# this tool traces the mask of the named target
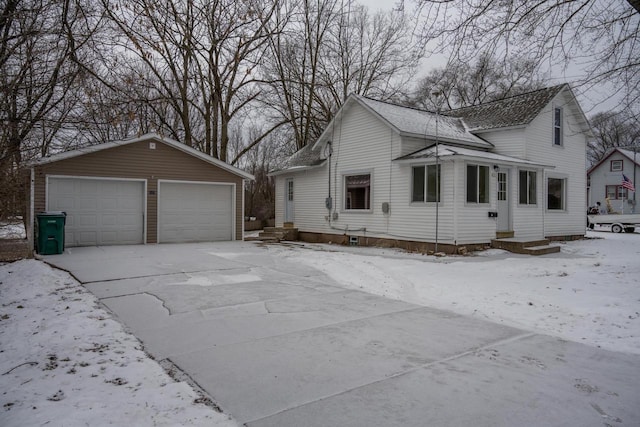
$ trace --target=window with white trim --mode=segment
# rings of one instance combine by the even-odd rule
[[[534,205],[537,203],[536,196],[537,189],[536,184],[537,175],[536,171],[520,170],[519,173],[519,204],[524,205]]]
[[[370,210],[371,174],[359,174],[357,175],[344,175],[345,196],[344,205],[345,210]]]
[[[611,160],[610,165],[610,171],[623,171],[623,161],[621,160]]]
[[[566,179],[548,177],[547,181],[547,197],[548,195],[547,208],[549,210],[566,210]]]
[[[440,165],[425,165],[423,166],[414,166],[412,169],[412,202],[440,202],[440,190],[441,184],[440,175],[441,169]]]
[[[467,203],[489,203],[489,167],[487,166],[469,164],[467,165],[466,188],[466,199]]]
[[[553,114],[553,141],[554,145],[561,146],[563,145],[563,134],[562,123],[563,113],[561,107],[555,107]]]

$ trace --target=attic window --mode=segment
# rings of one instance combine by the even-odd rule
[[[370,210],[370,190],[371,174],[362,174],[360,175],[348,175],[344,177],[345,189],[345,197],[344,204],[345,210]]]
[[[554,145],[559,146],[563,146],[563,140],[562,117],[562,108],[558,107],[555,107],[554,110],[553,134],[553,141]]]
[[[621,160],[612,160],[610,163],[610,171],[623,171],[623,161]]]

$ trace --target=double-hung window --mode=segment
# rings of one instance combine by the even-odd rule
[[[562,108],[556,106],[553,111],[553,144],[557,146],[563,146],[563,137],[562,118],[563,120]]]
[[[440,202],[440,190],[441,186],[440,173],[441,170],[440,165],[425,165],[423,166],[414,166],[412,169],[412,202]]]
[[[344,206],[346,210],[370,210],[371,178],[371,174],[359,174],[357,175],[344,175],[345,195]]]
[[[620,185],[609,185],[607,186],[606,187],[606,197],[612,200],[627,199],[628,199],[628,190]]]
[[[467,203],[489,203],[489,167],[487,166],[469,164],[467,165],[466,188],[466,199]]]
[[[547,196],[548,194],[547,209],[550,210],[566,210],[566,179],[557,178],[553,178],[549,177],[547,181]]]
[[[521,170],[519,172],[519,204],[524,205],[534,205],[537,203],[536,196],[537,189],[536,184],[537,175],[535,171]]]

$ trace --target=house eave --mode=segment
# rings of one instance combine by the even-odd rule
[[[289,174],[301,172],[319,168],[326,164],[326,160],[316,165],[294,167],[286,169],[271,172],[266,175],[271,177]]]
[[[35,167],[73,158],[87,154],[94,153],[112,148],[118,147],[145,141],[162,143],[179,150],[183,152],[243,178],[249,180],[256,180],[253,175],[220,160],[210,156],[195,149],[172,139],[166,138],[154,133],[150,133],[135,138],[124,140],[114,141],[93,145],[87,147],[55,154],[51,156],[38,159],[28,164],[28,167]]]
[[[474,129],[470,128],[468,132],[475,134],[479,134],[492,132],[499,131],[505,131],[523,129],[525,128],[530,124],[528,123],[524,124],[522,124],[500,127],[495,127],[483,129]]]
[[[447,154],[438,156],[441,161],[450,159],[479,161],[500,166],[507,166],[528,167],[544,169],[555,169],[555,166],[551,165],[547,165],[522,159],[515,158],[511,158],[507,156],[494,154],[494,153],[478,151],[477,155],[470,154],[448,153]],[[435,154],[431,153],[421,157],[406,157],[395,159],[392,161],[398,164],[405,165],[431,163],[433,163],[437,160]],[[490,155],[483,155],[484,152]],[[445,145],[444,149],[449,149]]]

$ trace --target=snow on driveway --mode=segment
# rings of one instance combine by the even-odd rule
[[[66,273],[35,260],[26,260],[0,266],[0,362],[0,425],[4,427],[32,425],[97,426],[109,425],[126,426],[207,426],[230,427],[238,425],[226,416],[201,403],[202,399],[187,383],[174,381],[164,370],[143,351],[140,342],[130,334],[101,307],[95,297]]]
[[[640,234],[616,234],[591,231],[588,236],[597,238],[563,244],[562,253],[541,257],[522,256],[491,250],[474,256],[438,258],[386,249],[300,244],[266,246],[268,253],[311,266],[323,271],[343,286],[409,302],[452,311],[616,351],[640,354]],[[175,381],[141,349],[140,342],[131,335],[102,308],[95,298],[66,273],[33,259],[0,266],[0,426],[42,425],[150,425],[238,426],[233,420],[200,403],[200,397],[187,383]],[[209,287],[212,283],[191,279],[190,283]]]
[[[589,232],[589,239],[562,244],[562,254],[539,257],[514,255],[500,250],[490,250],[471,257],[448,257],[442,258],[404,253],[390,249],[341,247],[328,245],[303,245],[302,247],[315,250],[280,250],[282,255],[321,270],[344,287],[361,290],[390,298],[478,317],[511,326],[617,351],[640,354],[640,234],[615,234],[608,232]]]

